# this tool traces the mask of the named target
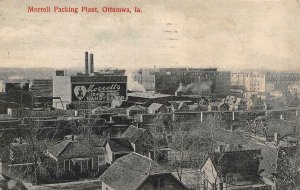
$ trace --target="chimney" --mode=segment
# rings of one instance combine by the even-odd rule
[[[90,54],[90,74],[93,74],[94,72],[94,63],[93,54]]]
[[[90,73],[88,71],[88,52],[85,52],[85,74],[86,74]]]
[[[219,144],[216,148],[216,150],[215,151],[219,153],[225,152],[225,149],[224,145]]]
[[[279,134],[278,133],[274,133],[274,141],[277,146],[279,143]]]

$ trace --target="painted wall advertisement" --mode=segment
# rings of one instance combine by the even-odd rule
[[[119,83],[114,83],[80,83],[72,84],[72,101],[90,101],[94,102],[95,101],[110,102],[114,99],[117,99],[126,100],[127,96],[126,91],[126,83]]]

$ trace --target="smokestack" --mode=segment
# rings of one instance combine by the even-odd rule
[[[93,54],[90,54],[90,74],[94,73],[94,63]]]
[[[88,71],[88,52],[85,52],[85,74],[86,74],[90,73]]]
[[[277,146],[279,143],[279,134],[278,133],[274,133],[274,141]]]

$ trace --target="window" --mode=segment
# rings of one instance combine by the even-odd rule
[[[164,189],[165,185],[165,182],[164,178],[154,178],[154,185],[153,183],[154,189],[159,189],[157,190],[161,189]]]
[[[88,160],[88,168],[89,170],[93,169],[93,158],[92,158]]]
[[[65,172],[69,172],[70,170],[70,160],[64,160],[64,170]]]
[[[165,180],[163,178],[159,180],[159,186],[160,188],[164,188],[165,186]]]
[[[82,161],[82,172],[86,172],[88,169],[88,161],[86,160],[84,161]]]

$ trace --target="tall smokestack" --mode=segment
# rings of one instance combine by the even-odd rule
[[[94,73],[94,63],[93,54],[90,54],[90,74]]]
[[[86,74],[90,73],[88,71],[88,52],[85,52],[85,74]]]

